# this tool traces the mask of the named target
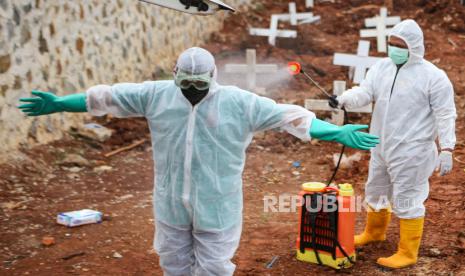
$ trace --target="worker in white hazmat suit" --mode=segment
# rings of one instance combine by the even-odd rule
[[[160,257],[160,264],[166,275],[232,275],[236,266],[230,261],[238,246],[242,228],[242,211],[243,205],[241,176],[244,168],[246,150],[255,132],[269,129],[280,128],[304,140],[308,140],[312,137],[342,143],[350,147],[367,150],[379,143],[378,138],[367,133],[358,131],[369,126],[348,125],[340,127],[318,120],[313,113],[301,107],[293,105],[276,104],[273,100],[230,86],[222,86],[216,83],[216,69],[214,57],[206,50],[199,48],[189,48],[179,57],[174,74],[175,80],[145,82],[140,84],[99,85],[91,88],[86,93],[76,94],[60,97],[48,92],[32,91],[36,97],[20,99],[25,103],[19,107],[31,117],[64,111],[73,112],[87,112],[96,116],[111,113],[118,117],[129,117],[142,116],[147,119],[151,132],[156,174],[154,197],[155,229],[154,247]]]
[[[362,245],[375,241],[385,240],[385,234],[390,218],[390,201],[392,204],[392,210],[400,219],[400,240],[397,253],[390,257],[377,259],[377,263],[390,268],[400,268],[416,263],[423,230],[425,212],[424,201],[428,198],[429,188],[428,178],[432,175],[435,166],[443,176],[452,170],[452,152],[456,143],[455,130],[456,113],[453,87],[445,72],[423,58],[425,50],[422,30],[414,20],[405,20],[394,27],[389,38],[389,58],[382,59],[371,68],[361,86],[350,89],[337,98],[339,105],[348,108],[361,107],[375,102],[370,132],[380,137],[381,144],[372,150],[368,180],[366,184],[366,200],[369,206],[365,231],[355,237],[355,245]],[[437,146],[434,142],[439,135],[440,154],[438,159]]]

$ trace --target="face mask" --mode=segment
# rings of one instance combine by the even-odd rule
[[[185,89],[183,88],[181,88],[181,90],[183,94],[186,98],[192,105],[193,106],[200,102],[204,97],[208,94],[209,90],[208,88],[204,90],[200,90],[196,88],[193,85]]]
[[[408,61],[409,57],[409,50],[407,49],[397,47],[393,46],[388,46],[388,54],[389,56],[393,61],[396,65],[400,65],[404,64]]]

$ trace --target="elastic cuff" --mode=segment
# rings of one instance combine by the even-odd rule
[[[446,150],[448,149],[453,151],[455,149],[455,145],[449,144],[450,145],[444,144],[446,145],[442,145],[440,146],[441,152],[444,148]]]
[[[85,101],[86,110],[90,113],[91,109],[90,108],[89,96],[89,92],[88,90],[84,93],[86,94]]]

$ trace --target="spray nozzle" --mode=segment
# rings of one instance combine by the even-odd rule
[[[298,62],[293,61],[288,63],[288,70],[291,75],[297,75],[302,72],[301,64]]]

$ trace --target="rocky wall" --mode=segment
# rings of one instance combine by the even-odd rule
[[[178,55],[183,49],[200,44],[220,27],[225,16],[222,12],[209,17],[194,16],[142,3],[136,0],[0,0],[0,159],[5,159],[5,156],[13,150],[61,138],[63,134],[70,126],[82,122],[82,115],[72,114],[58,114],[33,118],[27,118],[16,108],[19,98],[28,96],[32,89],[51,91],[61,95],[84,91],[92,85],[120,82],[137,82],[147,80],[170,72]],[[232,0],[227,3],[234,6],[251,1],[243,0]]]

